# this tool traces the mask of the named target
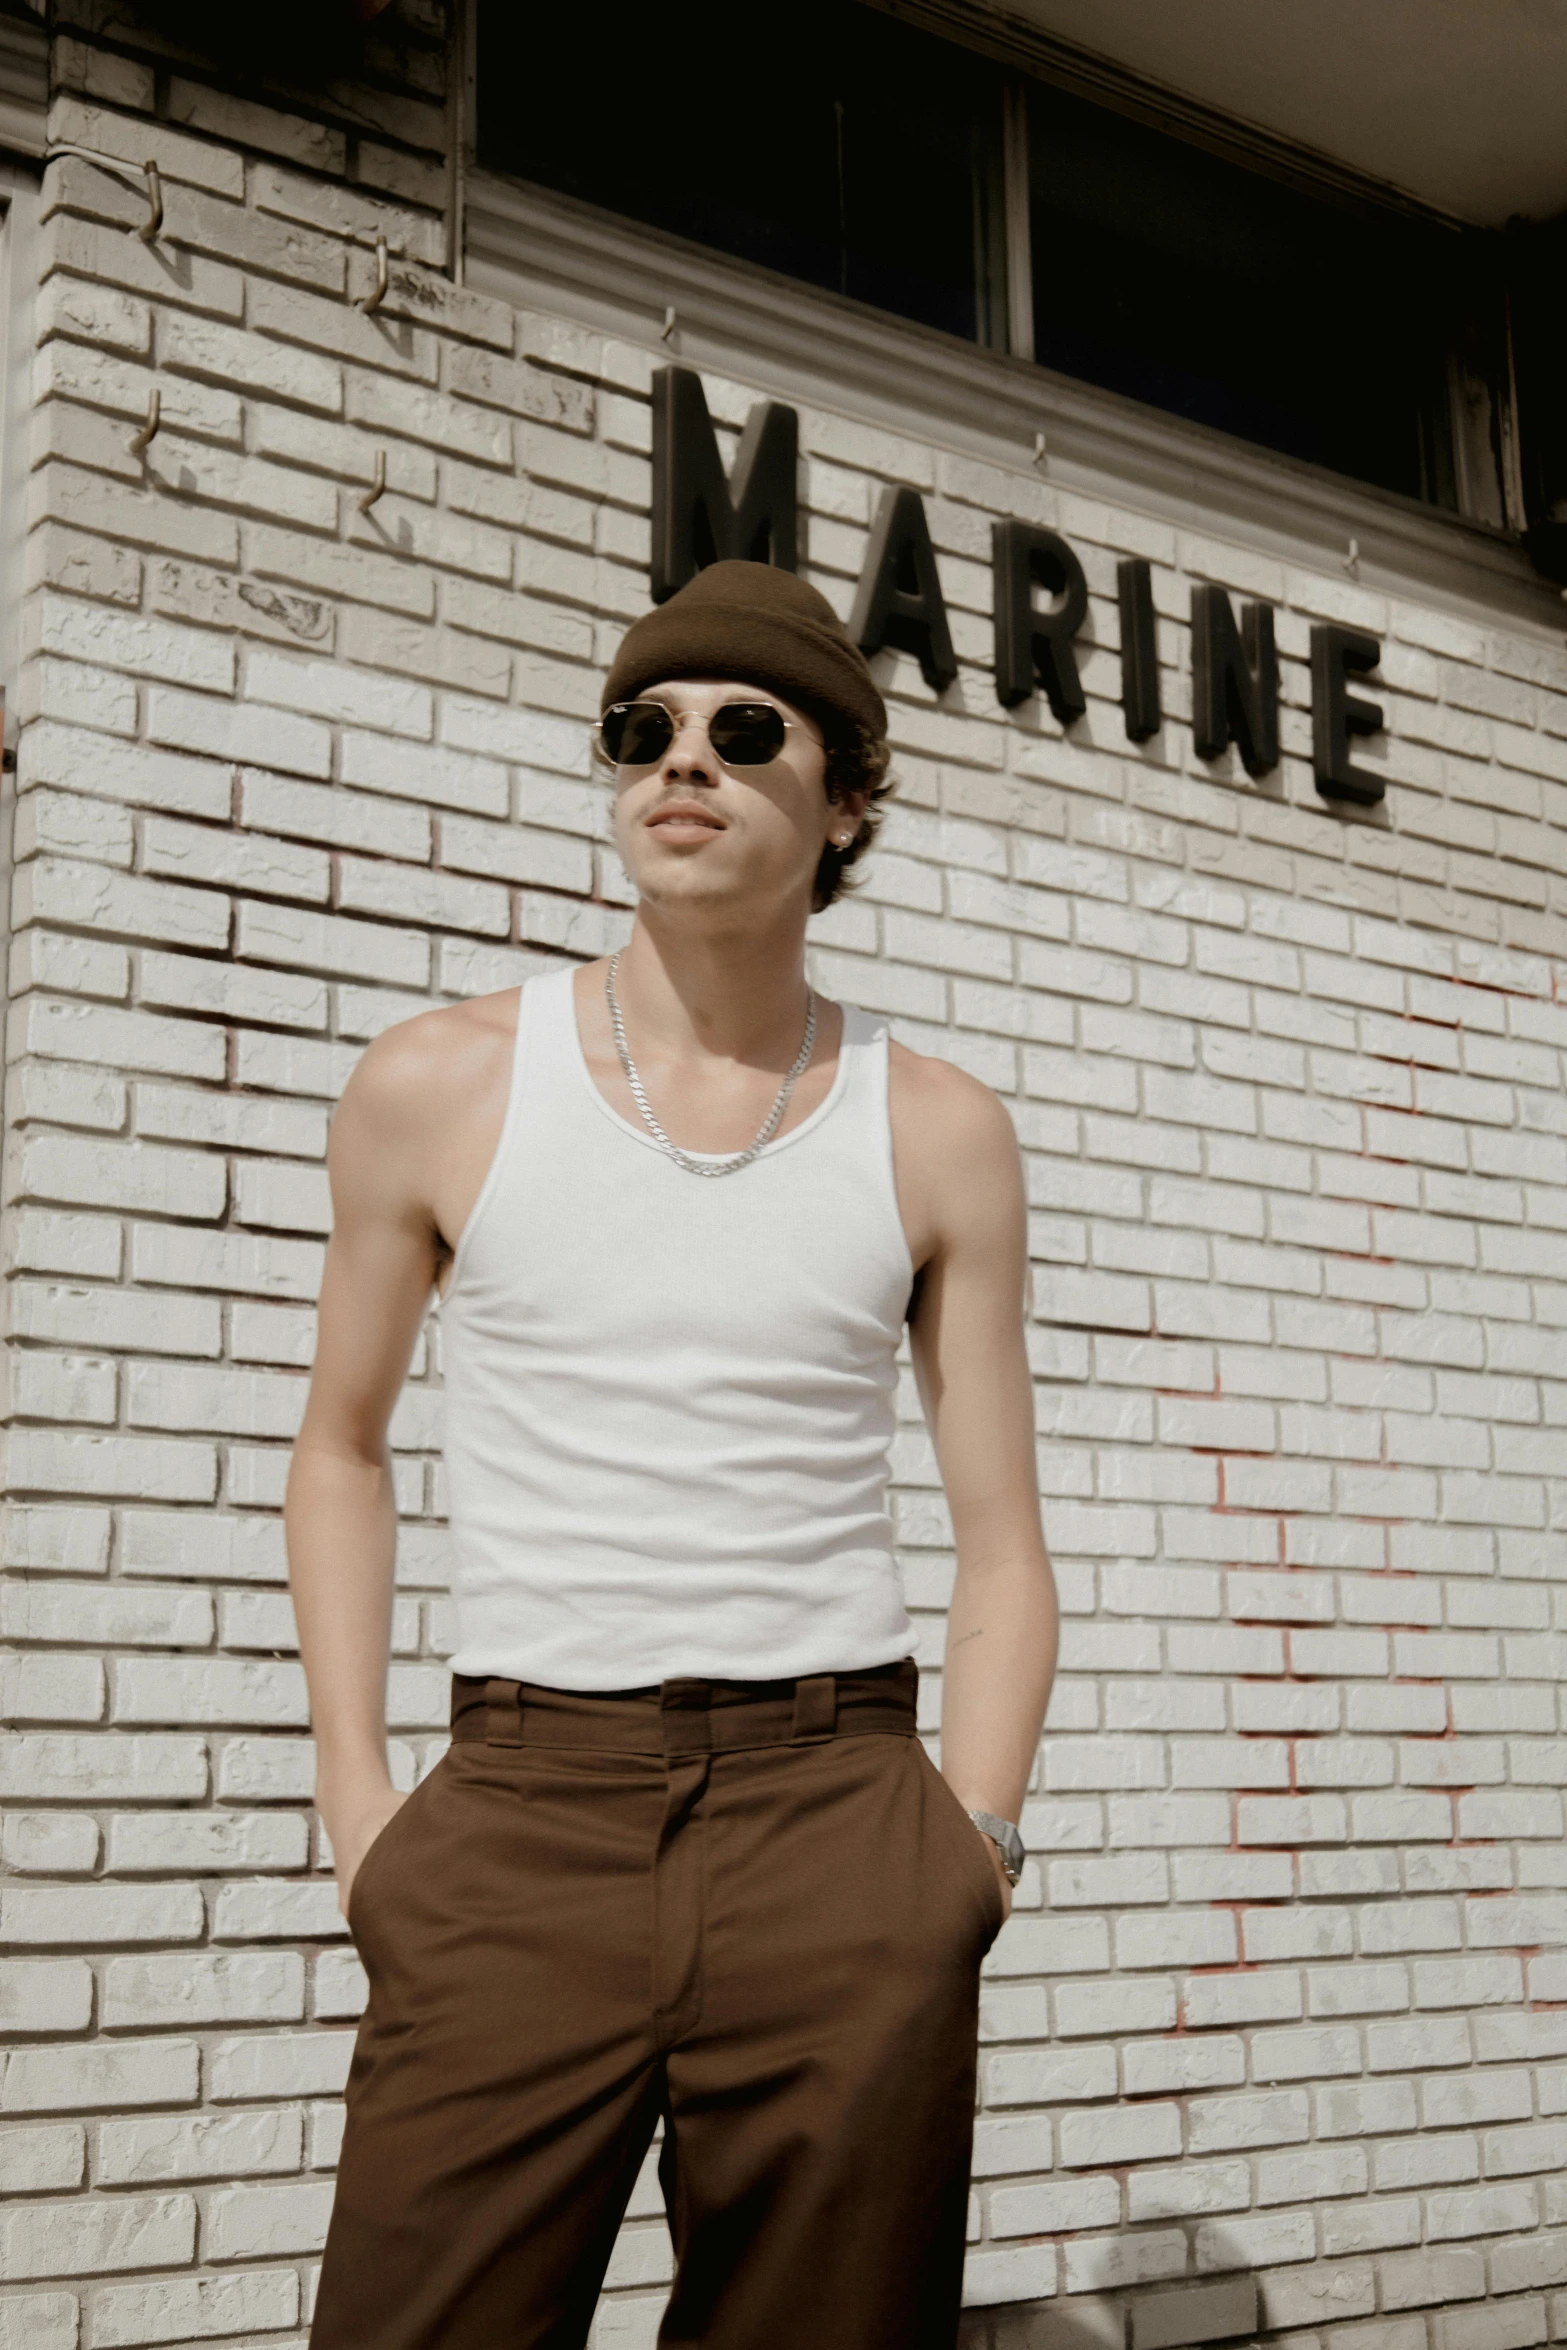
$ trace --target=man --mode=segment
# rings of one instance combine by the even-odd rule
[[[640,901],[622,954],[404,1024],[370,1048],[343,1097],[330,1148],[335,1209],[314,1378],[288,1491],[291,1572],[318,1744],[318,1799],[368,1983],[313,2350],[569,2350],[584,2343],[617,2226],[655,2126],[678,2268],[661,2340],[721,2350],[950,2350],[957,2326],[973,2114],[978,1964],[1005,1917],[1022,1848],[1015,1831],[1055,1662],[1055,1595],[1040,1528],[1025,1330],[1026,1220],[1018,1152],[1002,1103],[959,1069],[890,1044],[883,1022],[807,989],[804,932],[873,838],[887,760],[884,707],[863,658],[820,595],[784,571],[726,561],[630,628],[606,685],[600,746],[614,765],[616,841]],[[457,1624],[451,1751],[406,1801],[388,1779],[383,1706],[396,1529],[385,1432],[434,1283],[441,1288]],[[913,1733],[915,1674],[885,1500],[904,1319],[954,1525],[957,1560],[944,1681],[943,1784]]]

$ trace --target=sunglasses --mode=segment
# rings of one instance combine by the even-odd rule
[[[612,765],[637,767],[657,765],[676,738],[680,725],[693,715],[705,728],[714,755],[724,765],[737,768],[765,766],[778,758],[784,748],[788,731],[797,726],[769,702],[737,701],[723,704],[704,719],[697,713],[674,713],[660,701],[635,700],[614,704],[603,714],[594,739],[601,756]]]

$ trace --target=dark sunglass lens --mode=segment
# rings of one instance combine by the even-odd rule
[[[638,701],[613,705],[604,715],[601,724],[601,737],[606,754],[613,764],[635,766],[655,764],[673,740],[674,728],[669,712],[660,703]]]
[[[786,740],[786,724],[777,709],[770,704],[738,702],[723,705],[711,718],[708,732],[715,752],[720,759],[736,767],[768,764],[779,756]]]

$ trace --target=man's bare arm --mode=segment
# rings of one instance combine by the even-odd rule
[[[401,1799],[392,1788],[386,1757],[385,1696],[395,1556],[395,1508],[387,1431],[435,1278],[440,1242],[426,1199],[416,1135],[430,1116],[426,1041],[404,1030],[373,1045],[351,1080],[334,1121],[329,1154],[334,1220],[323,1279],[317,1349],[308,1402],[291,1467],[285,1511],[290,1576],[317,1747],[317,1803],[331,1835],[343,1903],[360,1859]]]
[[[1058,1635],[1057,1598],[1042,1531],[1037,1484],[1033,1390],[1024,1334],[1028,1271],[1026,1202],[1019,1154],[1007,1112],[990,1090],[947,1064],[923,1063],[915,1079],[923,1200],[935,1245],[922,1273],[910,1331],[915,1370],[953,1521],[958,1567],[947,1629],[941,1767],[964,1806],[1018,1820],[1055,1669]]]

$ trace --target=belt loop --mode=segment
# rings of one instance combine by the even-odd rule
[[[519,1747],[524,1743],[522,1719],[522,1684],[511,1680],[492,1678],[486,1684],[487,1719],[485,1740],[488,1744],[509,1747]]]
[[[713,1744],[711,1716],[712,1684],[706,1678],[685,1676],[666,1679],[659,1688],[662,1735],[666,1758],[711,1752]]]
[[[794,1742],[830,1738],[836,1733],[838,1700],[837,1677],[831,1674],[796,1679],[792,1738]]]

